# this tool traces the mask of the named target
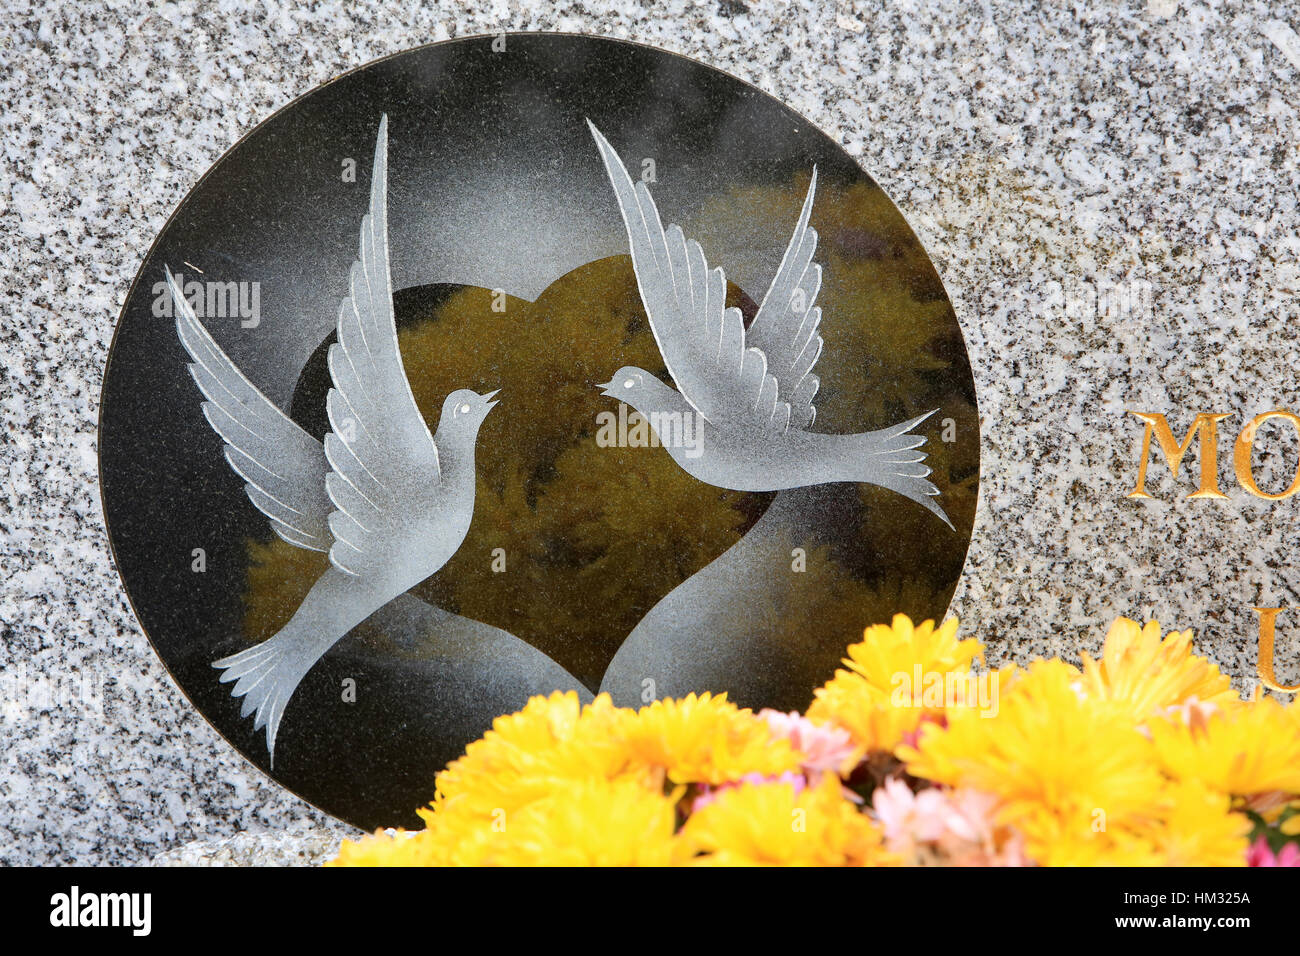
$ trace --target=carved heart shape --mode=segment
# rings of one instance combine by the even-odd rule
[[[540,650],[594,692],[619,645],[655,603],[742,538],[774,497],[712,488],[689,477],[660,448],[598,446],[598,415],[619,409],[595,387],[623,364],[658,370],[669,380],[643,311],[629,257],[617,256],[589,263],[556,280],[534,303],[477,287],[442,285],[409,288],[394,295],[401,353],[416,402],[433,432],[447,391],[465,386],[482,392],[502,388],[501,403],[481,429],[476,450],[478,485],[471,529],[452,561],[412,592],[430,604],[504,630]],[[272,539],[252,544],[244,630],[250,640],[263,640],[283,625],[324,567],[325,557]],[[319,439],[328,429],[324,400],[330,381],[325,359],[333,334],[318,347],[301,374],[291,404],[291,417]],[[751,317],[757,305],[732,284],[727,299]]]

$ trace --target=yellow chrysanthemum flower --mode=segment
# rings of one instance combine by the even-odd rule
[[[1231,802],[1228,795],[1210,789],[1197,781],[1174,783],[1168,788],[1159,825],[1152,830],[1151,836],[1161,855],[1163,866],[1208,866],[1225,867],[1245,865],[1252,823],[1243,814],[1231,812]]]
[[[584,779],[610,779],[636,771],[631,766],[619,730],[633,712],[614,707],[608,695],[601,694],[593,703],[583,708],[575,691],[531,698],[521,711],[497,718],[485,736],[469,745],[465,754],[437,775],[434,805],[439,811],[454,806],[461,812],[488,819],[497,811],[509,812],[548,795],[557,782]]]
[[[509,812],[499,809],[488,819],[470,816],[456,808],[423,813],[429,828],[415,833],[378,833],[356,842],[345,841],[334,866],[670,866],[689,851],[675,836],[677,791],[668,795],[648,789],[633,779],[554,780],[547,796]]]
[[[422,833],[402,830],[390,832],[380,830],[355,841],[343,840],[336,858],[327,862],[325,866],[342,867],[424,866],[438,865],[438,861],[432,860],[426,848],[418,840]]]
[[[630,716],[621,724],[622,745],[629,760],[653,772],[658,771],[675,783],[703,783],[716,784],[737,780],[750,773],[772,776],[799,769],[801,755],[792,748],[788,740],[775,734],[768,723],[729,701],[726,696],[706,694],[657,701]]]
[[[1228,680],[1213,663],[1192,653],[1192,631],[1170,632],[1162,641],[1160,625],[1152,620],[1142,628],[1132,619],[1120,618],[1113,623],[1106,637],[1101,661],[1094,660],[1088,653],[1083,652],[1083,686],[1090,695],[1126,703],[1135,719],[1140,721],[1161,711],[1193,700],[1221,708],[1228,708],[1241,702]]]
[[[481,844],[480,865],[507,866],[671,866],[686,850],[675,836],[677,791],[667,795],[647,789],[635,780],[634,779],[569,781],[557,784],[549,795],[502,819],[500,826]]]
[[[865,751],[891,751],[927,717],[936,717],[949,709],[946,693],[938,703],[925,698],[924,682],[937,679],[958,690],[958,705],[967,704],[970,688],[966,682],[953,678],[970,673],[973,660],[982,659],[982,645],[974,639],[956,640],[958,621],[951,617],[937,630],[931,620],[916,626],[903,614],[896,615],[891,625],[877,625],[865,629],[863,642],[851,645],[843,662],[847,669],[838,669],[829,682],[817,690],[806,715],[813,721],[841,726]]]
[[[1029,825],[1033,833],[1031,839],[1038,847],[1036,859],[1045,866],[1244,866],[1251,824],[1246,817],[1231,811],[1229,798],[1198,783],[1176,783],[1166,786],[1154,817],[1116,824],[1096,815],[1089,821],[1040,816]]]
[[[1063,827],[1082,839],[1101,818],[1109,828],[1152,818],[1159,810],[1163,779],[1153,762],[1150,742],[1138,731],[1122,703],[1086,696],[1079,688],[1079,672],[1065,662],[1038,660],[1002,696],[997,714],[988,718],[976,710],[963,708],[948,711],[946,728],[931,724],[923,728],[916,747],[902,746],[898,752],[911,774],[954,786],[964,786],[995,794],[1004,799],[1000,821],[1026,832],[1030,857],[1044,859],[1046,845],[1061,836]]]
[[[1030,841],[1033,845],[1032,857],[1039,865],[1057,867],[1154,867],[1163,865],[1163,855],[1149,838],[1124,828],[1104,829],[1092,819],[1067,820],[1050,814],[1041,814],[1030,825],[1033,835]]]
[[[1178,779],[1199,781],[1218,791],[1243,797],[1270,791],[1300,794],[1300,728],[1274,699],[1266,697],[1252,704],[1213,714],[1195,727],[1176,719],[1155,719],[1148,724],[1159,763],[1167,773]]]
[[[681,838],[700,855],[693,862],[699,865],[734,866],[793,865],[822,866],[859,865],[893,865],[899,860],[883,848],[880,832],[874,823],[843,795],[840,783],[829,775],[819,785],[797,792],[791,783],[746,784],[719,792],[717,798],[691,815],[683,827]]]
[[[473,801],[464,801],[450,808],[444,807],[436,809],[422,808],[417,811],[427,826],[421,831],[378,831],[357,841],[344,841],[334,865],[345,866],[469,866],[482,864],[490,839],[500,830],[507,812],[499,807],[486,815],[473,812]]]

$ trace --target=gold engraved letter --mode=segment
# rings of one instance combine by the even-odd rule
[[[1251,493],[1261,498],[1274,501],[1284,499],[1300,491],[1300,463],[1298,463],[1296,474],[1290,486],[1284,491],[1278,494],[1272,494],[1261,491],[1257,485],[1253,476],[1251,457],[1253,443],[1259,427],[1270,418],[1282,418],[1290,421],[1300,435],[1300,416],[1287,411],[1275,410],[1258,415],[1243,428],[1235,443],[1233,458],[1235,471],[1240,484]]]
[[[1253,608],[1260,616],[1257,669],[1262,683],[1271,689],[1286,693],[1294,693],[1300,690],[1300,684],[1293,686],[1282,685],[1277,679],[1274,669],[1274,651],[1276,618],[1282,608],[1257,608]]]
[[[1217,424],[1223,419],[1230,416],[1226,413],[1198,413],[1182,444],[1176,442],[1164,415],[1159,413],[1147,413],[1129,410],[1145,423],[1136,489],[1125,497],[1148,498],[1153,497],[1144,491],[1152,435],[1154,434],[1175,478],[1177,478],[1182,461],[1194,438],[1200,437],[1200,484],[1196,491],[1186,496],[1190,498],[1228,498],[1219,490],[1217,470]]]

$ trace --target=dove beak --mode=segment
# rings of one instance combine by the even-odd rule
[[[499,403],[499,400],[495,401],[492,401],[493,397],[497,395],[502,389],[497,389],[483,396],[484,400],[485,400],[487,409],[489,410]]]
[[[610,390],[613,386],[613,380],[600,384],[597,386],[601,391],[601,395],[612,395]]]

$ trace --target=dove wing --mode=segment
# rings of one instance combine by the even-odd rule
[[[817,184],[815,167],[798,222],[787,247],[780,266],[748,331],[749,344],[765,353],[768,372],[777,379],[780,397],[791,406],[790,426],[799,430],[811,426],[817,413],[812,401],[819,387],[819,378],[811,372],[822,351],[823,341],[817,330],[821,319],[821,308],[814,305],[821,283],[821,268],[813,259],[819,234],[808,224]]]
[[[206,400],[202,406],[205,418],[225,443],[225,458],[233,470],[246,482],[245,490],[253,504],[268,517],[275,532],[287,542],[314,551],[328,551],[333,540],[327,523],[333,505],[326,494],[325,477],[328,467],[320,442],[300,428],[246,378],[202,325],[168,269],[166,277],[176,310],[176,327],[181,343],[193,360],[187,367]]]
[[[358,258],[350,269],[349,292],[340,305],[336,343],[329,348],[328,364],[333,386],[326,397],[330,428],[323,445],[331,469],[323,480],[334,509],[327,520],[334,539],[329,558],[338,570],[361,576],[389,562],[392,533],[427,507],[429,491],[439,484],[441,475],[436,444],[415,402],[399,351],[393,306],[387,230],[387,116],[381,119],[374,157],[369,208],[361,223]]]
[[[613,147],[589,121],[589,126],[600,151],[626,227],[639,290],[665,365],[685,400],[708,421],[754,424],[784,432],[790,422],[789,403],[779,400],[777,379],[768,372],[768,360],[760,349],[748,345],[741,311],[725,307],[726,281],[722,268],[710,268],[698,241],[687,240],[677,224],[664,229],[656,206],[644,182],[634,183]]]

